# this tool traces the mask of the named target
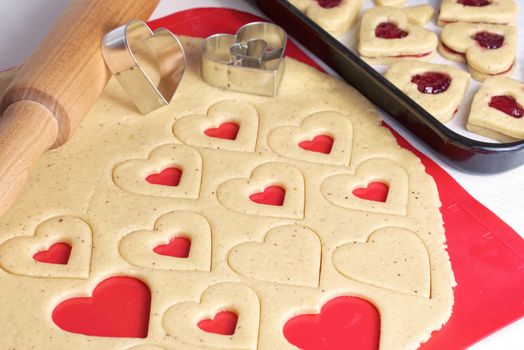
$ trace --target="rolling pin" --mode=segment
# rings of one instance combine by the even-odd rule
[[[70,4],[52,30],[29,59],[19,70],[15,78],[6,91],[0,106],[0,215],[4,213],[15,200],[29,176],[32,166],[45,151],[63,144],[70,138],[104,88],[111,75],[104,62],[101,50],[101,40],[104,34],[134,18],[148,20],[159,0],[72,0]]]

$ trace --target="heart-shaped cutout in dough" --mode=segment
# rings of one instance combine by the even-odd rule
[[[47,250],[43,250],[38,252],[33,255],[33,259],[37,261],[46,263],[55,264],[60,264],[64,265],[68,263],[70,257],[71,251],[71,245],[63,242],[58,242],[50,246]]]
[[[210,319],[206,319],[202,320],[198,323],[198,327],[208,333],[218,334],[230,336],[235,333],[238,320],[238,316],[234,313],[229,311],[222,311]]]
[[[362,18],[358,48],[359,52],[363,59],[374,64],[384,64],[406,59],[407,58],[419,60],[429,60],[435,51],[438,41],[436,34],[417,24],[410,23],[408,17],[402,10],[390,7],[374,7],[365,13]]]
[[[260,306],[258,297],[254,291],[245,285],[234,283],[224,282],[209,287],[202,295],[199,302],[184,302],[173,305],[164,314],[162,323],[167,334],[181,342],[191,345],[225,349],[256,350],[259,330]],[[225,335],[218,332],[209,332],[198,327],[200,322],[214,319],[222,312],[233,312],[237,317],[235,328],[231,335]]]
[[[207,110],[207,115],[190,115],[182,118],[176,121],[173,127],[173,132],[176,137],[187,145],[231,151],[249,152],[253,152],[256,146],[258,130],[258,111],[250,104],[245,102],[230,100],[226,100],[215,103]],[[218,128],[223,129],[226,124],[231,124],[236,126],[236,132],[232,133],[230,129],[226,136],[223,130],[219,133]]]
[[[0,247],[0,267],[13,274],[37,277],[56,278],[88,278],[91,263],[92,241],[92,232],[90,227],[86,222],[79,218],[71,216],[58,216],[45,221],[36,228],[34,236],[14,237],[4,242]],[[45,261],[39,261],[33,256],[56,246],[57,242],[71,246],[66,264],[56,262],[59,257],[63,263],[63,256],[46,257]]]
[[[202,166],[202,160],[200,155],[194,148],[179,144],[167,144],[158,147],[152,151],[147,159],[134,159],[125,161],[119,164],[114,168],[113,175],[113,179],[116,185],[128,192],[161,197],[194,198],[198,198],[200,189]],[[181,176],[174,181],[174,177],[165,172],[181,172]],[[155,181],[151,182],[146,179],[155,176]]]
[[[211,231],[209,223],[202,215],[188,211],[174,211],[160,216],[156,222],[153,230],[144,230],[133,232],[122,238],[119,245],[120,256],[133,265],[155,269],[201,271],[209,271],[211,262]],[[188,253],[187,257],[180,255],[176,256],[165,245],[173,244],[176,238],[182,239],[182,250]],[[187,246],[188,240],[190,244],[189,250]],[[158,248],[164,246],[162,250]]]
[[[352,124],[348,117],[336,112],[321,112],[310,115],[304,119],[299,127],[291,126],[285,126],[277,128],[271,131],[268,136],[268,145],[275,153],[287,157],[312,162],[345,166],[349,164],[350,160],[353,140],[353,131]],[[304,143],[313,141],[320,136],[331,138],[331,146],[328,141],[324,141],[329,148],[329,152],[314,151],[310,149]]]
[[[337,37],[341,35],[354,25],[362,6],[363,0],[290,0],[289,2],[299,9],[326,31]]]
[[[219,202],[226,208],[235,211],[253,215],[293,218],[302,218],[304,214],[304,202],[305,198],[304,185],[304,180],[301,172],[297,169],[289,164],[276,162],[269,162],[258,166],[252,172],[250,178],[238,178],[229,180],[221,184],[217,190],[217,197]],[[278,187],[285,191],[285,195],[282,205],[269,205],[261,201],[257,202],[253,200],[253,195],[260,195],[270,187]],[[257,196],[258,199],[263,196]]]
[[[324,197],[332,204],[343,208],[347,208],[357,210],[372,211],[386,214],[401,215],[406,215],[408,202],[408,176],[404,167],[393,161],[386,159],[373,158],[365,161],[357,167],[355,175],[341,174],[330,176],[321,184],[321,191]],[[363,188],[367,188],[369,184],[375,182],[379,182],[388,186],[387,201],[368,200],[367,198],[359,198],[354,191]]]
[[[515,68],[517,34],[514,26],[488,24],[480,23],[452,23],[445,26],[441,33],[441,42],[439,46],[439,53],[446,58],[460,62],[464,62],[468,64],[468,68],[473,78],[479,81],[483,81],[491,76],[500,75],[512,75]]]
[[[428,252],[422,240],[414,233],[402,228],[391,227],[377,230],[370,235],[366,243],[355,242],[346,244],[336,249],[333,255],[333,262],[337,270],[343,275],[351,279],[375,286],[413,295],[430,298],[431,279],[430,274],[430,262]]]
[[[442,0],[441,6],[438,19],[438,25],[443,26],[450,23],[459,22],[481,23],[508,24],[514,22],[517,15],[517,6],[514,0]]]
[[[308,350],[340,350],[344,349],[375,350],[379,349],[380,331],[380,314],[374,305],[364,299],[348,296],[339,296],[325,303],[318,314],[309,313],[296,316],[287,321],[283,329],[284,335],[288,342],[301,349]]]
[[[280,283],[317,287],[319,282],[321,255],[321,245],[318,236],[312,231],[304,226],[292,225],[273,227],[266,235],[263,242],[246,242],[233,247],[228,256],[228,261],[231,268],[240,275],[250,278]]]

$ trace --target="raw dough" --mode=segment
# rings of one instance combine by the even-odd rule
[[[350,28],[353,26],[358,16],[364,0],[341,0],[339,4],[333,7],[323,7],[319,4],[323,2],[322,0],[290,0],[289,2],[296,7],[329,33],[336,37],[340,36]]]
[[[460,22],[446,25],[442,30],[441,37],[442,42],[439,46],[439,53],[446,58],[460,62],[464,62],[468,64],[468,69],[475,80],[483,81],[490,76],[501,75],[512,75],[516,64],[515,60],[516,56],[517,35],[515,27],[510,25],[477,24]],[[495,35],[501,37],[501,43],[491,48],[482,47],[474,37],[483,33],[487,35]]]
[[[504,142],[510,142],[524,139],[524,117],[513,117],[497,109],[490,107],[490,102],[493,96],[508,96],[514,99],[522,108],[524,105],[524,84],[518,81],[505,77],[493,77],[486,80],[481,88],[477,93],[474,98],[467,124],[467,129],[473,132]]]
[[[468,87],[470,77],[468,73],[450,66],[430,63],[407,60],[393,63],[385,74],[385,77],[441,122],[446,123],[452,119],[460,104]],[[418,74],[428,73],[427,72],[445,73],[451,78],[451,83],[445,91],[437,94],[431,94],[420,92],[417,85],[412,82],[412,77]]]
[[[358,50],[363,59],[367,61],[371,64],[385,64],[390,63],[408,58],[420,60],[430,60],[435,51],[438,43],[436,34],[419,25],[410,23],[406,14],[400,9],[388,7],[374,7],[365,13],[362,18],[359,39]],[[376,28],[383,24],[395,25],[399,30],[403,31],[405,36],[401,38],[387,38],[377,37],[376,32]]]
[[[42,273],[51,277],[28,277],[28,273],[0,271],[0,349],[125,349],[148,344],[167,349],[187,350],[234,349],[254,350],[295,349],[283,336],[283,325],[294,316],[319,311],[326,302],[338,296],[357,296],[371,302],[380,313],[380,349],[415,349],[449,319],[452,310],[454,278],[446,248],[444,231],[436,185],[416,156],[398,146],[388,129],[380,126],[375,108],[353,89],[341,81],[288,58],[278,97],[272,98],[225,91],[208,86],[199,76],[199,39],[181,38],[187,53],[188,69],[171,105],[147,115],[141,115],[116,82],[112,80],[77,132],[67,144],[44,155],[35,167],[22,194],[15,204],[0,220],[0,245],[18,237],[33,238],[40,224],[53,217],[70,216],[88,224],[92,235],[91,260],[81,260],[88,274],[65,279],[49,264],[42,263]],[[53,322],[51,315],[56,305],[69,298],[90,295],[97,284],[111,276],[130,276],[141,280],[150,288],[152,298],[147,339],[88,336],[64,331]],[[363,282],[339,273],[332,260],[335,250],[353,242],[367,243],[375,231],[392,227],[410,231],[424,244],[430,264],[431,298],[404,293],[405,285],[392,289],[390,276],[368,274]],[[268,248],[265,243],[278,243],[280,227],[294,227],[307,233],[308,252],[292,253],[298,266],[280,271],[256,273],[257,261],[239,266],[240,248]],[[184,125],[191,134],[209,122],[216,127],[213,105],[227,103],[233,119],[241,111],[257,110],[249,118],[240,120],[239,146],[222,149],[224,142],[206,142],[202,139],[184,139],[177,125]],[[206,260],[180,269],[166,257],[158,267],[146,248],[179,234],[194,235],[188,230],[200,227],[204,245],[195,241],[191,249],[202,249],[195,258],[206,255]],[[283,153],[284,140],[296,145],[297,139],[277,130],[294,131],[294,135],[315,131],[306,121],[320,113],[332,116],[331,123],[323,123],[317,131],[334,136],[332,157],[311,157],[297,152]],[[237,330],[232,337],[206,333],[195,326],[196,321],[210,318],[225,308],[239,313]],[[143,176],[172,164],[183,168],[180,186],[187,180],[187,191],[174,191],[172,187],[146,183]],[[268,182],[285,187],[286,195],[283,207],[252,203],[248,210],[246,196],[267,186]],[[357,186],[365,187],[369,181],[386,181],[390,187],[386,203],[359,198],[347,202],[344,198]],[[289,259],[276,249],[267,249],[273,261],[264,263],[275,268]],[[352,258],[343,248],[336,255],[337,264]],[[370,259],[367,263],[373,271],[382,270],[380,259]],[[236,179],[243,182],[244,188],[234,186],[225,191],[219,190]],[[211,250],[207,246],[205,218],[211,234]],[[268,176],[253,183],[247,179],[258,173]],[[344,125],[346,134],[331,129]],[[427,270],[416,277],[427,280]],[[248,128],[246,137],[240,137],[243,128]],[[27,259],[20,251],[18,261]],[[341,177],[337,186],[332,177]],[[279,283],[292,276],[291,282]],[[329,190],[334,185],[336,196]]]
[[[459,0],[442,0],[441,8],[438,19],[438,24],[442,26],[449,23],[456,22],[488,23],[497,24],[508,24],[514,22],[517,14],[517,6],[514,0],[491,0],[489,5],[483,6],[466,6],[459,3]]]

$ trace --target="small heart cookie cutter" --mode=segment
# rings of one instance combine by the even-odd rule
[[[272,23],[262,22],[253,22],[240,27],[236,34],[218,34],[210,36],[202,43],[201,50],[202,54],[201,69],[202,78],[209,84],[216,87],[235,91],[268,96],[276,96],[284,69],[284,54],[287,41],[287,34],[281,27]]]
[[[142,20],[132,20],[127,23],[108,32],[102,39],[102,51],[105,62],[117,80],[135,104],[142,114],[146,114],[170,103],[181,80],[185,70],[186,64],[183,48],[175,35],[165,28],[158,28],[153,32]]]

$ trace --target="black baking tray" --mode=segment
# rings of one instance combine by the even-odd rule
[[[470,173],[485,174],[499,173],[524,165],[524,141],[520,141],[508,143],[494,143],[478,141],[461,135],[445,126],[365,62],[355,53],[336,39],[297,9],[286,0],[256,0],[258,7],[274,22],[282,27],[289,34],[337,72],[344,79],[376,105],[385,111],[417,137],[434,150],[446,162],[459,169]]]

